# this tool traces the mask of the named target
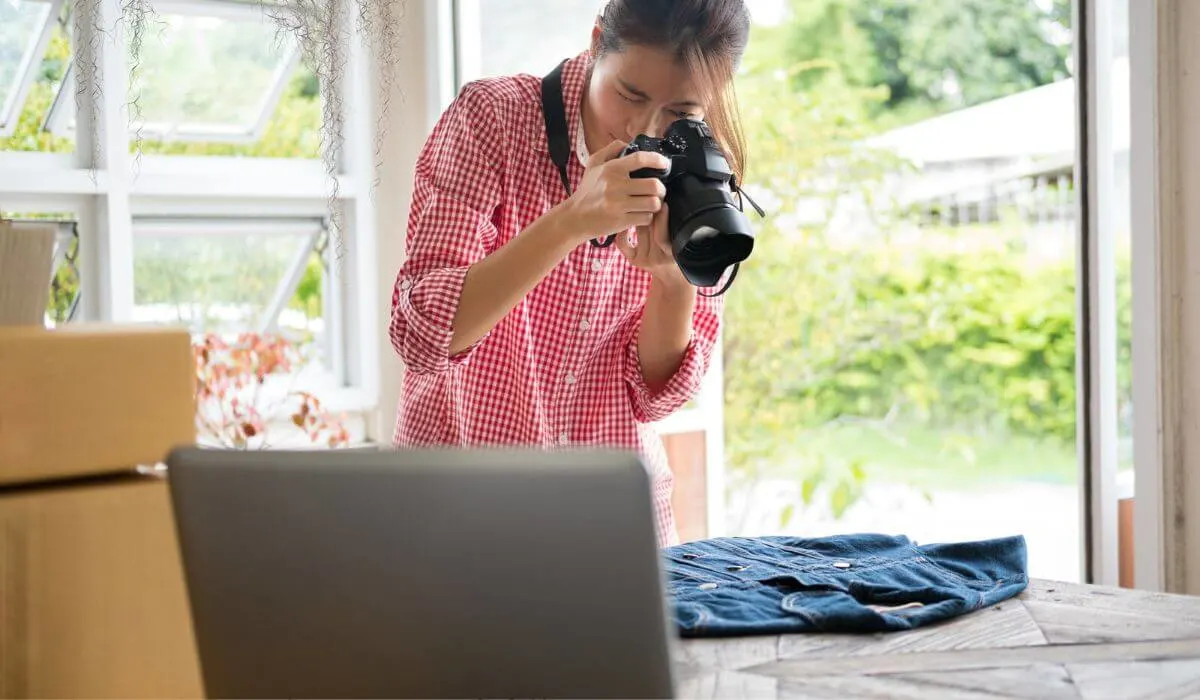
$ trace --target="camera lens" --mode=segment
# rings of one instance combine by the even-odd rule
[[[725,270],[730,266],[748,258],[753,248],[753,237],[747,220],[739,211],[731,207],[724,206],[702,211],[684,223],[674,238],[675,257],[686,278],[698,286],[709,287],[718,283]]]

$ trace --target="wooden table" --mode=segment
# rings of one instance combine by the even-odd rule
[[[676,650],[678,697],[857,698],[1018,698],[1055,699],[1200,698],[1200,598],[1038,580],[1018,598],[942,624],[906,632],[877,635],[836,635],[814,634],[683,640]]]

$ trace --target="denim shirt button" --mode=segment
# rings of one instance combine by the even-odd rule
[[[719,586],[715,583],[704,583],[698,586],[698,590],[712,590],[717,588]]]
[[[730,566],[726,569],[731,572],[738,572],[747,570],[748,567],[739,565],[734,566]]]
[[[841,569],[848,569],[853,565],[849,562],[844,561],[840,561],[833,564],[834,567]]]

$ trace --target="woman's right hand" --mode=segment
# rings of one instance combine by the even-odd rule
[[[626,144],[618,140],[591,155],[578,188],[565,203],[564,211],[569,212],[572,234],[579,236],[580,242],[593,238],[601,238],[639,226],[648,226],[661,208],[666,189],[658,178],[631,178],[629,173],[642,168],[664,169],[670,164],[668,159],[660,153],[642,151],[619,157]]]

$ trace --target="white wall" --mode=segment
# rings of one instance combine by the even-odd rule
[[[389,0],[396,4],[401,23],[397,46],[398,70],[392,92],[376,195],[379,242],[378,248],[379,312],[377,322],[382,329],[380,354],[381,362],[379,405],[368,424],[369,435],[374,440],[387,443],[391,442],[403,368],[388,339],[386,331],[389,319],[392,290],[396,274],[404,257],[404,236],[412,187],[412,173],[417,155],[431,127],[430,120],[438,98],[437,42],[436,2],[448,4],[448,0]]]

